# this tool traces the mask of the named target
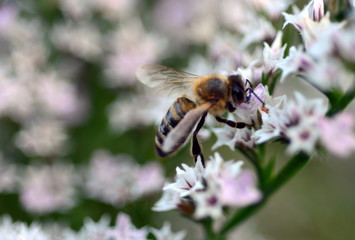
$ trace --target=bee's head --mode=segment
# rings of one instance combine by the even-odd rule
[[[244,102],[245,102],[245,90],[244,85],[242,80],[241,75],[232,75],[228,77],[228,81],[230,86],[231,95],[233,102],[235,105],[239,105]]]

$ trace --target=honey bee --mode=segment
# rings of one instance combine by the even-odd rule
[[[236,122],[222,118],[221,115],[228,111],[233,113],[239,105],[249,100],[252,93],[263,103],[261,99],[254,93],[251,87],[246,88],[241,76],[237,74],[226,76],[214,74],[203,76],[199,76],[185,72],[176,70],[172,68],[160,65],[146,65],[139,68],[136,72],[137,78],[143,83],[149,86],[165,92],[169,95],[179,94],[180,95],[170,107],[161,122],[156,134],[155,141],[155,147],[157,154],[161,157],[166,157],[174,154],[183,146],[192,131],[192,141],[191,152],[195,160],[200,156],[204,165],[204,158],[197,137],[198,133],[204,124],[206,116],[209,113],[213,115],[217,121],[224,123],[233,128],[238,128],[253,127],[252,123],[248,124],[244,122]],[[246,94],[249,90],[250,94]],[[197,123],[195,130],[193,130]]]

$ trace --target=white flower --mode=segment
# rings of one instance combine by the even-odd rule
[[[345,69],[343,64],[335,59],[329,56],[323,56],[313,67],[308,70],[307,76],[308,80],[313,84],[314,84],[324,91],[336,89],[345,92],[351,89],[354,85],[354,75],[350,72]]]
[[[191,197],[193,198],[196,203],[196,208],[194,213],[194,217],[198,219],[201,219],[207,217],[211,217],[214,219],[219,219],[223,217],[223,207],[224,205],[220,198],[219,193],[220,195],[220,189],[218,184],[214,181],[209,181],[209,179],[208,179],[204,182],[207,186],[205,189],[197,191],[191,193]]]
[[[282,13],[285,19],[285,24],[284,22],[283,28],[289,24],[292,24],[297,30],[302,31],[306,26],[306,19],[309,19],[309,9],[310,5],[309,3],[306,7],[305,6],[301,12],[298,8],[299,7],[293,6],[295,5],[292,6],[293,14],[289,14],[285,12]]]
[[[206,165],[205,170],[199,160],[194,168],[183,165],[185,170],[177,169],[176,183],[169,184],[164,187],[164,194],[161,200],[155,205],[154,210],[163,211],[178,208],[187,214],[192,215],[199,219],[210,216],[215,219],[221,219],[223,216],[223,208],[227,206],[240,207],[255,203],[261,199],[261,192],[256,188],[256,184],[250,174],[246,178],[241,169],[242,161],[224,161],[218,153],[215,154]]]
[[[324,5],[323,0],[315,0],[310,2],[307,6],[306,5],[300,13],[299,9],[293,5],[293,10],[294,14],[283,13],[286,20],[283,27],[290,23],[294,25],[297,30],[301,33],[306,49],[309,49],[315,41],[320,38],[321,33],[328,30],[332,28],[336,28],[341,27],[344,23],[334,23],[330,22],[330,16],[329,12],[324,16]]]
[[[263,56],[264,68],[264,72],[268,74],[272,74],[276,69],[276,63],[277,61],[282,59],[286,48],[286,44],[282,45],[281,47],[282,41],[282,33],[283,32],[279,31],[276,36],[271,46],[269,46],[265,41],[264,44]]]
[[[194,168],[190,167],[185,164],[182,164],[183,168],[184,169],[180,169],[178,166],[176,169],[176,178],[175,182],[168,185],[163,188],[164,191],[169,189],[174,191],[180,193],[180,197],[184,197],[189,195],[190,193],[202,188],[202,184],[201,183],[203,174],[205,170],[202,164],[201,159],[202,158],[198,158]]]
[[[236,146],[243,148],[243,147],[252,148],[255,144],[255,140],[259,138],[260,131],[257,132],[257,136],[255,136],[255,129],[259,129],[262,123],[260,116],[261,113],[262,118],[266,118],[270,115],[264,112],[266,109],[279,108],[285,100],[285,96],[282,96],[274,98],[270,95],[266,86],[260,84],[252,91],[256,94],[247,93],[251,95],[249,101],[238,106],[234,114],[229,114],[228,119],[231,119],[233,121],[242,121],[248,123],[253,123],[255,127],[251,129],[247,128],[241,129],[232,128],[228,126],[224,125],[223,127],[211,129],[217,137],[217,141],[212,147],[213,150],[219,147],[224,145],[228,146],[231,150],[235,150]],[[263,131],[271,131],[268,129],[264,128]],[[265,109],[263,107],[263,101],[265,104]],[[238,116],[239,118],[235,117]],[[277,136],[278,134],[274,135]]]
[[[257,131],[254,135],[256,139],[257,143],[262,143],[271,139],[280,137],[285,139],[290,142],[287,150],[289,154],[294,154],[303,151],[310,154],[314,151],[315,145],[319,139],[320,131],[318,126],[318,122],[323,119],[327,109],[327,105],[320,99],[307,100],[306,98],[299,93],[295,93],[295,101],[291,101],[285,104],[285,105],[282,109],[274,108],[270,108],[268,113],[262,113],[262,117],[263,123],[262,128]]]
[[[110,226],[110,218],[107,216],[102,216],[98,222],[94,222],[93,220],[88,218],[84,220],[84,224],[78,233],[67,232],[64,239],[69,238],[68,240],[78,240],[76,239],[83,240],[107,240],[106,235],[107,233],[110,229],[109,224]]]
[[[262,42],[275,36],[275,31],[273,27],[270,22],[264,20],[261,17],[247,23],[243,26],[242,27],[241,33],[245,35],[240,43],[240,45],[241,49],[245,49],[247,47],[252,43],[261,41]],[[250,29],[254,29],[251,32]]]
[[[241,129],[231,128],[228,126],[224,126],[221,128],[213,128],[211,129],[213,133],[217,136],[217,140],[215,144],[212,146],[212,150],[214,150],[220,147],[225,145],[229,147],[232,151],[234,151],[236,146],[243,146],[248,148],[252,148],[254,146],[255,142],[251,137],[254,133],[255,130],[251,130],[247,128]]]
[[[160,230],[152,228],[151,231],[154,235],[157,240],[183,240],[187,234],[186,231],[182,231],[175,233],[173,233],[171,229],[171,225],[169,222],[165,222],[163,226]]]
[[[167,211],[172,210],[177,208],[181,201],[180,194],[180,193],[171,189],[167,189],[163,191],[163,194],[161,198],[155,204],[152,208],[153,211]],[[171,183],[166,183],[163,189],[170,184]]]
[[[303,151],[309,155],[313,153],[316,144],[319,139],[320,132],[317,128],[316,122],[312,119],[308,120],[306,117],[305,119],[301,120],[301,122],[295,126],[288,129],[286,134],[288,139],[290,142],[290,144],[287,149],[287,153],[290,155],[293,155],[301,151]]]
[[[282,70],[282,75],[280,81],[283,82],[289,75],[299,73],[306,73],[316,65],[315,61],[313,58],[303,51],[301,46],[297,48],[293,45],[290,49],[289,54],[287,57],[276,62],[276,66],[280,69]]]
[[[253,136],[256,140],[256,143],[259,144],[278,137],[281,136],[281,131],[280,122],[286,122],[283,110],[281,110],[275,107],[276,108],[269,108],[268,112],[261,112],[262,120],[263,124],[261,129],[257,130]]]

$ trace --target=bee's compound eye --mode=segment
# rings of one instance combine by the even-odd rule
[[[233,98],[236,103],[242,103],[244,101],[245,93],[243,88],[237,87],[233,87],[232,94],[233,94]]]
[[[244,102],[245,98],[245,92],[240,75],[232,75],[230,76],[229,77],[229,81],[231,85],[232,95],[233,101],[237,104]]]

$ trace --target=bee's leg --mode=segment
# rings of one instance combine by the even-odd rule
[[[218,116],[215,116],[216,120],[220,122],[224,123],[233,128],[236,128],[241,129],[247,127],[253,127],[253,125],[245,123],[246,122],[236,122],[222,118]]]
[[[246,102],[250,101],[251,95],[252,93],[263,105],[264,106],[265,105],[264,101],[260,99],[260,97],[256,95],[252,88],[248,88],[244,91],[246,92],[249,91],[250,93],[251,94],[247,97]]]
[[[203,127],[207,113],[205,113],[201,118],[196,128],[193,133],[192,140],[192,146],[191,151],[194,158],[196,164],[198,156],[202,157],[201,158],[202,165],[205,167],[205,163],[201,148],[197,138],[197,135],[201,128]]]
[[[229,112],[234,112],[236,109],[229,100],[227,103],[227,108]]]
[[[246,97],[246,102],[249,102],[251,98],[251,93],[249,89],[253,89],[253,86],[251,82],[247,79],[246,78],[245,86],[245,90],[246,88],[245,92],[249,91],[249,93]],[[249,84],[249,87],[246,86]]]

